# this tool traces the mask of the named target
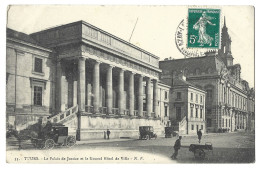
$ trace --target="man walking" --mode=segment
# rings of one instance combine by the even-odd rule
[[[199,143],[200,143],[202,135],[201,128],[198,132],[197,130],[198,140],[199,138]]]
[[[110,131],[111,130],[107,129],[107,139],[109,139]]]
[[[177,139],[173,147],[174,148],[174,152],[172,156],[170,157],[173,159],[177,159],[178,152],[181,146],[181,142],[182,136],[179,136],[179,139]]]

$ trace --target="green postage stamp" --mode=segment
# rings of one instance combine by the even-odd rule
[[[219,48],[220,30],[220,9],[189,9],[188,12],[188,28],[187,47],[190,48]]]

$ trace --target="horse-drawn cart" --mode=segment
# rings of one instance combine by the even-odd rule
[[[36,138],[31,138],[31,141],[34,146],[35,147],[39,149],[52,149],[55,145],[62,146],[71,147],[75,145],[76,141],[76,140],[75,136],[69,136],[68,133],[68,127],[60,126],[54,126],[56,127],[52,127],[50,131],[46,133],[43,133]]]
[[[209,151],[213,152],[213,147],[211,143],[207,142],[207,143],[204,144],[206,145],[195,144],[191,144],[189,148],[189,151],[193,152],[194,154],[195,159],[199,159],[201,160],[205,159],[206,154],[205,151],[209,152]]]

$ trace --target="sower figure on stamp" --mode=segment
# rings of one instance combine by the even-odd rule
[[[170,157],[173,159],[177,159],[178,152],[181,146],[181,142],[182,136],[179,136],[179,139],[177,139],[173,147],[174,148],[174,152],[172,156]]]
[[[110,130],[108,128],[107,130],[107,139],[109,139],[110,134]]]
[[[199,138],[199,143],[200,143],[202,135],[201,128],[198,132],[197,130],[198,140]]]

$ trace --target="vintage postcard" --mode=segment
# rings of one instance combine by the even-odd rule
[[[83,163],[87,164],[94,163],[165,163],[169,164],[182,163],[255,163],[255,127],[254,36],[254,6],[124,6],[52,5],[9,5],[7,11],[6,40],[6,163]]]

